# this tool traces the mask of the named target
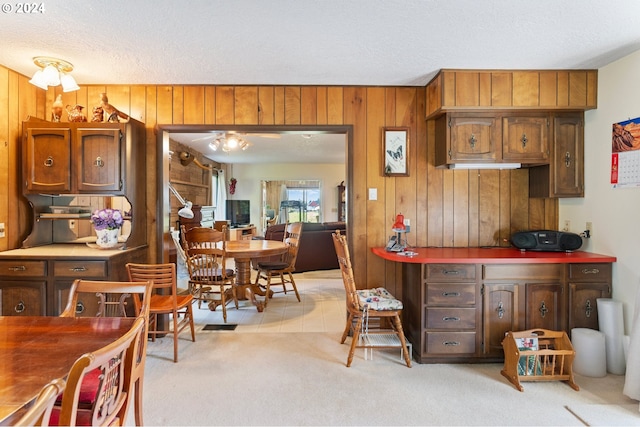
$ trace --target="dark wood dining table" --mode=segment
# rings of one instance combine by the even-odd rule
[[[30,316],[0,316],[0,425],[9,425],[15,422],[32,403],[44,385],[54,379],[66,377],[74,362],[83,354],[97,350],[114,341],[126,333],[134,323],[135,318],[81,318]]]
[[[237,297],[241,299],[243,297],[250,300],[256,307],[259,312],[264,311],[264,302],[257,299],[255,295],[266,296],[264,291],[258,286],[251,282],[251,259],[265,257],[282,254],[287,251],[287,246],[283,241],[265,240],[236,240],[226,242],[226,249],[227,255],[234,258],[236,270],[236,284],[238,287]]]

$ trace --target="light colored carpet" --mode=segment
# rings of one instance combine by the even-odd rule
[[[293,295],[274,297],[265,313],[257,313],[254,307],[229,308],[229,315],[239,322],[237,331],[201,331],[205,323],[221,323],[221,312],[196,309],[197,335],[195,344],[183,332],[179,344],[179,363],[172,363],[172,338],[166,337],[149,344],[144,385],[144,416],[146,425],[442,425],[452,426],[473,425],[568,425],[640,425],[638,403],[622,395],[624,376],[608,375],[602,378],[575,377],[581,389],[578,393],[562,382],[524,382],[524,392],[518,392],[500,373],[503,364],[413,364],[412,368],[405,367],[396,350],[375,350],[373,360],[364,360],[364,350],[358,349],[351,368],[345,367],[350,339],[342,346],[339,341],[344,325],[344,300],[337,297],[342,284],[340,279],[328,280],[334,272],[318,272],[314,274],[304,273],[296,277],[303,302],[299,304]],[[302,325],[289,329],[284,326],[303,317]],[[134,425],[132,411],[126,425]],[[331,316],[338,316],[336,323],[326,321]],[[304,326],[315,317],[311,330]]]

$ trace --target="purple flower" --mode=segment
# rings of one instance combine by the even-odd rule
[[[91,218],[91,222],[93,223],[96,230],[111,229],[117,229],[121,228],[124,220],[121,211],[116,209],[100,209],[93,212]]]

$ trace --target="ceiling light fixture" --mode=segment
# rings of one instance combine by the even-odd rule
[[[64,92],[68,92],[75,91],[80,89],[75,80],[69,73],[73,70],[73,65],[66,61],[59,59],[48,57],[33,57],[34,64],[41,68],[35,72],[32,78],[29,82],[34,85],[42,89],[47,90],[49,86],[55,86],[62,85]]]
[[[228,153],[234,150],[239,149],[245,152],[251,145],[251,144],[238,135],[234,134],[227,135],[226,133],[221,133],[211,142],[209,144],[209,148],[214,151],[218,151],[220,148],[223,152]]]

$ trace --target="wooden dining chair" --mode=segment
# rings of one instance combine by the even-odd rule
[[[174,362],[178,362],[178,337],[180,332],[186,328],[190,327],[192,341],[195,342],[195,332],[192,308],[193,298],[192,294],[182,295],[178,294],[177,286],[176,265],[172,263],[162,264],[147,264],[127,263],[126,267],[130,281],[134,282],[141,281],[153,281],[153,291],[149,305],[150,318],[149,325],[149,334],[154,342],[157,334],[172,334],[174,343]],[[158,315],[171,315],[171,329],[168,323],[166,328],[158,328]]]
[[[199,308],[203,301],[207,303],[210,310],[215,311],[218,305],[222,306],[223,319],[226,324],[227,318],[226,306],[228,302],[227,291],[229,291],[237,309],[238,305],[235,282],[235,273],[233,269],[228,269],[225,237],[226,231],[224,226],[222,231],[204,227],[195,227],[183,233],[183,240],[187,257],[187,265],[189,273],[189,289],[194,299],[198,300]]]
[[[299,248],[300,239],[302,231],[302,222],[285,224],[283,241],[287,246],[287,251],[281,255],[280,260],[270,261],[262,261],[258,260],[257,265],[258,273],[256,279],[255,284],[265,289],[265,299],[264,304],[266,308],[270,295],[277,293],[288,293],[287,284],[290,284],[299,302],[301,301],[294,278],[292,273],[295,271],[295,265]],[[275,285],[282,286],[282,291],[276,292],[271,292],[271,287]],[[261,280],[267,281],[265,285],[260,284]]]
[[[357,290],[346,237],[337,230],[332,235],[346,293],[347,321],[341,340],[342,345],[351,331],[352,335],[352,340],[347,362],[347,368],[351,365],[356,347],[372,348],[401,348],[407,366],[411,368],[411,357],[408,351],[401,322],[401,311],[403,307],[402,302],[396,299],[384,288],[364,289]],[[392,330],[381,328],[377,329],[369,328],[369,320],[377,320],[381,326],[385,324],[384,320],[391,320]],[[356,325],[352,325],[355,319]]]
[[[131,360],[137,356],[138,344],[145,337],[147,319],[143,316],[139,316],[127,333],[115,341],[100,349],[90,353],[86,353],[78,358],[71,368],[67,377],[67,382],[60,407],[54,407],[50,420],[50,425],[67,426],[104,426],[121,425],[126,421],[127,411],[129,405],[132,386],[132,378],[129,373]],[[99,372],[96,397],[94,403],[90,408],[86,408],[81,405],[80,398],[86,377],[95,372]]]
[[[64,379],[60,378],[50,382],[43,387],[32,406],[22,415],[15,425],[22,426],[48,426],[52,410],[58,396],[64,391],[66,383]]]
[[[144,333],[140,335],[139,341],[131,358],[128,362],[126,374],[131,378],[131,389],[127,397],[129,400],[133,395],[135,420],[137,426],[143,426],[143,383],[146,355],[149,312],[153,285],[150,281],[144,282],[129,282],[95,281],[77,279],[72,285],[69,296],[67,305],[61,316],[66,317],[77,317],[81,316],[98,317],[130,317],[135,316],[144,318]],[[79,404],[82,408],[88,408],[94,406],[97,398],[98,383],[100,374],[97,370],[87,374],[82,383]],[[96,307],[95,312],[88,312],[87,306]],[[133,309],[129,306],[132,301]],[[128,410],[128,403],[124,409]]]

